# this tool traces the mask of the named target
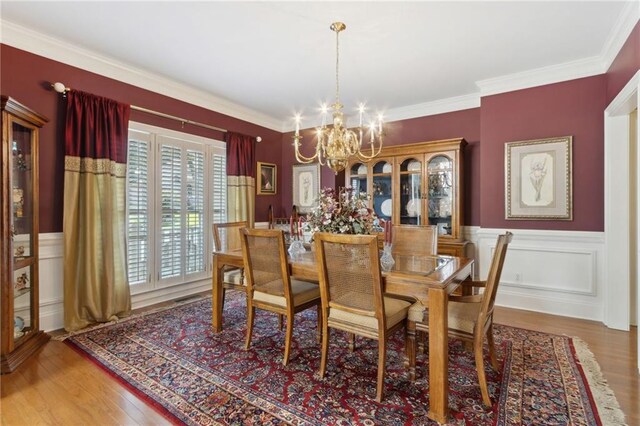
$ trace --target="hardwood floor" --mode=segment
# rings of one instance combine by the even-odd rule
[[[36,424],[65,425],[90,424],[111,425],[119,424],[163,425],[169,422],[98,367],[61,342],[51,340],[46,346],[11,374],[0,376],[0,425],[31,425]],[[611,330],[599,323],[512,309],[497,308],[495,318],[498,323],[546,332],[579,337],[586,342],[598,361],[626,416],[628,425],[640,425],[640,379],[637,367],[637,329],[627,332]]]

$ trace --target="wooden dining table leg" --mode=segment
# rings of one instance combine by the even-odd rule
[[[449,389],[448,374],[448,295],[444,289],[436,288],[430,288],[428,293],[429,329],[429,408],[428,417],[442,424],[447,422],[449,412],[448,399]]]
[[[218,256],[214,255],[213,258],[212,291],[212,326],[214,334],[222,331],[222,316],[223,294],[223,284],[222,269],[223,265],[219,261]]]

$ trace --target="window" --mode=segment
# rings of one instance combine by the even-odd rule
[[[226,165],[225,145],[221,142],[136,123],[130,123],[129,138],[127,186],[127,201],[128,263],[129,283],[138,291],[210,278],[211,222],[226,222]]]

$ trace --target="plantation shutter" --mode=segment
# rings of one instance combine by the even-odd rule
[[[178,147],[160,144],[160,185],[161,197],[160,262],[159,278],[161,279],[179,276],[181,272],[183,239],[182,232],[184,225],[182,210],[182,150]]]
[[[204,271],[205,265],[204,259],[205,249],[205,239],[204,239],[206,215],[205,208],[205,173],[204,168],[205,154],[201,151],[187,150],[187,186],[186,190],[187,198],[187,218],[186,237],[187,241],[186,262],[186,274],[191,273]]]
[[[135,291],[140,293],[168,286],[176,286],[212,278],[210,268],[212,241],[211,220],[226,221],[226,165],[225,146],[223,142],[137,123],[130,123],[129,135],[127,187],[127,258],[129,285],[136,284]]]
[[[213,155],[212,191],[212,199],[213,223],[223,223],[227,221],[227,195],[226,160],[226,153],[222,150],[216,150]]]
[[[142,132],[130,131],[129,134],[127,178],[127,228],[128,238],[127,242],[128,258],[128,280],[130,285],[149,281],[150,264],[149,266],[150,238],[149,232],[150,226],[149,189],[149,167],[150,135]]]

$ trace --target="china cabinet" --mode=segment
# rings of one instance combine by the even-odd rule
[[[0,321],[1,325],[0,372],[4,374],[13,371],[29,356],[48,340],[49,336],[39,329],[39,316],[38,233],[38,145],[39,129],[49,120],[8,97],[1,96],[2,133],[2,168],[0,174],[2,185],[2,214],[1,229],[2,239],[0,248],[1,262],[1,301]]]
[[[346,184],[360,191],[365,191],[371,194],[371,207],[379,217],[390,221],[395,225],[407,224],[432,225],[437,226],[439,238],[438,243],[438,253],[464,257],[467,242],[462,240],[461,227],[463,220],[463,151],[466,141],[462,138],[384,147],[379,156],[367,163],[356,160],[349,163],[346,170]]]

